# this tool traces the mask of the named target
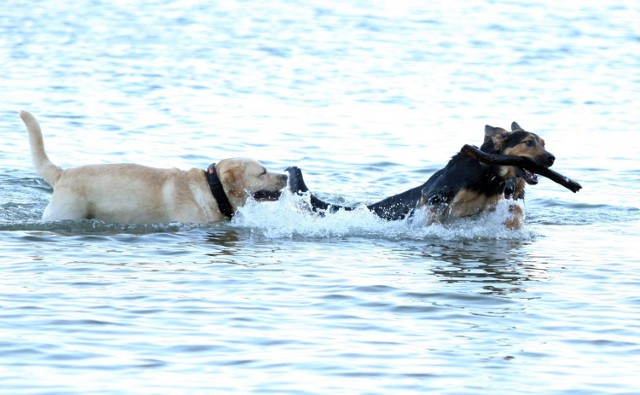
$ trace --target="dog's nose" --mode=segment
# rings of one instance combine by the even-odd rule
[[[545,160],[548,167],[552,166],[553,165],[555,161],[555,157],[553,154],[549,153],[547,153]]]
[[[283,188],[287,188],[289,184],[289,179],[290,179],[289,175],[285,174],[280,174],[280,178],[279,183],[281,184]]]

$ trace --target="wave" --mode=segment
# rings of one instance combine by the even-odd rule
[[[530,212],[529,221],[534,224],[555,225],[579,225],[602,224],[619,223],[640,221],[640,209],[634,207],[614,205],[602,203],[593,203],[577,202],[549,199],[536,199],[529,207],[528,212]]]
[[[84,234],[138,234],[161,233],[171,233],[187,231],[198,229],[208,229],[207,225],[187,224],[177,222],[173,223],[149,224],[124,224],[112,223],[96,220],[70,220],[50,222],[37,220],[30,220],[21,222],[4,221],[0,221],[0,231],[52,232],[51,233],[75,235]]]

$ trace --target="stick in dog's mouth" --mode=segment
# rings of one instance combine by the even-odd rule
[[[522,168],[519,167],[518,169],[520,173],[520,176],[524,179],[526,183],[530,185],[534,185],[538,184],[538,178],[536,174],[526,169]]]
[[[487,153],[482,151],[476,147],[467,144],[462,147],[461,151],[478,160],[485,163],[497,165],[506,165],[515,166],[532,174],[531,180],[537,182],[537,178],[535,174],[541,175],[561,185],[575,193],[582,188],[580,184],[563,175],[552,170],[548,167],[542,166],[533,161],[531,158],[520,156],[493,154]],[[525,176],[526,182],[530,183]],[[526,175],[528,173],[522,172]]]

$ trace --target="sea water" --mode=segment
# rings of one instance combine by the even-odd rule
[[[276,0],[261,2],[47,0],[35,2],[8,0],[0,4],[0,139],[0,393],[222,393],[357,394],[421,393],[464,394],[630,394],[640,392],[640,307],[637,245],[640,238],[640,155],[636,135],[640,86],[640,8],[636,2],[384,1],[309,2]],[[89,220],[48,223],[39,220],[52,192],[31,165],[26,131],[17,113],[24,108],[39,118],[50,159],[64,168],[92,163],[134,162],[156,167],[203,168],[226,157],[246,156],[261,160],[272,172],[299,165],[310,189],[326,200],[360,207],[421,184],[465,144],[482,144],[484,124],[508,128],[512,120],[543,137],[557,159],[554,169],[583,184],[576,195],[547,179],[527,188],[524,228],[513,232],[502,225],[507,209],[445,224],[426,225],[419,213],[406,220],[386,223],[363,209],[320,217],[304,209],[304,197],[285,195],[277,202],[247,204],[230,222],[203,226],[190,224],[122,225]]]

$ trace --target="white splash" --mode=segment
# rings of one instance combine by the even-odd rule
[[[321,215],[310,210],[308,195],[298,196],[284,193],[277,202],[258,203],[252,200],[239,210],[230,225],[250,229],[272,239],[297,237],[317,238],[370,237],[376,238],[417,240],[430,239],[530,239],[534,232],[527,230],[526,224],[521,230],[510,230],[505,227],[504,222],[510,215],[508,206],[514,202],[500,201],[495,211],[483,213],[473,217],[454,220],[443,224],[427,224],[425,212],[419,209],[408,219],[393,221],[384,220],[371,213],[364,205],[352,211],[341,211]]]

